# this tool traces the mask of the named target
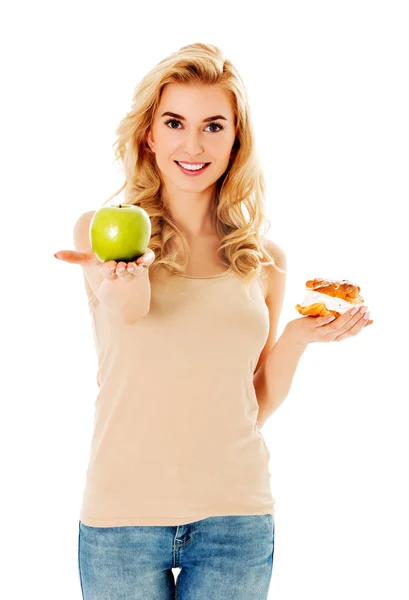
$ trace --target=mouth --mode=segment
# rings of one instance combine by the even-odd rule
[[[195,168],[188,169],[183,167],[178,161],[174,161],[179,168],[183,173],[191,176],[193,175],[197,175],[204,172],[208,167],[211,163],[195,163],[198,164],[203,164],[204,166],[200,168],[195,167]],[[186,164],[188,163],[183,163]]]

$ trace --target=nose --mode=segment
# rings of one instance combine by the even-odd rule
[[[203,145],[200,139],[200,133],[199,136],[196,132],[192,132],[186,137],[184,145],[185,147],[185,154],[193,158],[203,153]]]

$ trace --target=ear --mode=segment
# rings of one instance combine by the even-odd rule
[[[152,138],[151,131],[149,130],[146,137],[147,145],[147,149],[153,152],[154,152],[154,142]]]
[[[236,138],[232,147],[232,150],[231,150],[229,162],[232,162],[234,159],[237,153],[238,149],[238,142],[237,138]]]

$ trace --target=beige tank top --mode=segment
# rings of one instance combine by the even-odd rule
[[[99,389],[95,402],[94,428],[80,516],[85,525],[100,527],[144,525],[182,525],[212,516],[274,514],[274,500],[270,491],[269,451],[257,423],[258,404],[253,383],[254,370],[269,333],[269,316],[259,281],[253,280],[248,296],[242,277],[230,267],[224,273],[208,277],[172,275],[163,270],[151,280],[151,306],[147,316],[132,325],[122,325],[100,304],[85,279],[98,359],[97,382]]]

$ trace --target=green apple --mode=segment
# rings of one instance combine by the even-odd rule
[[[128,262],[133,261],[145,253],[151,236],[151,224],[149,216],[145,210],[140,207],[129,204],[116,204],[103,207],[96,211],[92,218],[89,229],[89,235],[91,247],[97,258],[103,262],[111,260]]]

